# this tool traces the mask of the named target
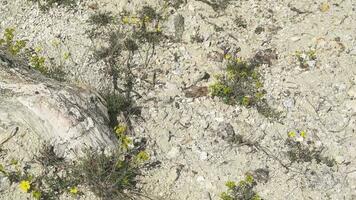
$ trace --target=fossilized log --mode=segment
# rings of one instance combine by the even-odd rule
[[[12,132],[14,128],[30,130],[31,134],[34,134],[45,141],[50,141],[54,146],[58,154],[68,157],[75,157],[81,149],[90,147],[97,148],[114,148],[117,143],[116,139],[108,126],[108,118],[104,100],[94,91],[65,83],[60,82],[47,78],[35,70],[31,69],[23,62],[17,61],[10,58],[0,50],[0,139],[7,135],[3,132]]]

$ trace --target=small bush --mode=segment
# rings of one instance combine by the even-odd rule
[[[3,38],[0,39],[0,47],[2,47],[13,55],[16,55],[21,52],[20,51],[26,47],[26,41],[24,40],[14,40],[15,36],[14,34],[15,30],[16,29],[10,28],[6,28],[3,35]]]
[[[8,170],[0,164],[0,173],[3,173],[13,183],[19,184],[19,188],[26,193],[31,193],[34,199],[45,200],[58,200],[62,194],[66,193],[71,195],[77,196],[82,194],[82,189],[85,188],[90,190],[98,197],[104,200],[119,199],[135,199],[140,195],[139,191],[136,187],[137,177],[140,173],[140,169],[150,156],[145,152],[136,148],[128,149],[123,148],[119,150],[107,154],[102,150],[87,149],[84,156],[73,162],[67,161],[55,154],[53,146],[45,145],[36,157],[35,161],[40,164],[43,171],[39,174],[34,175],[29,172],[28,167],[21,169],[17,167],[16,170]]]
[[[0,49],[4,49],[7,52],[13,56],[18,56],[19,54],[25,57],[30,66],[44,75],[48,77],[53,78],[59,81],[64,81],[65,72],[61,70],[59,66],[50,68],[46,64],[46,58],[40,54],[41,48],[35,48],[35,49],[26,46],[26,40],[15,40],[15,29],[11,28],[6,28],[3,35],[3,38],[0,39]],[[68,58],[70,53],[66,52],[68,53],[64,56]],[[54,63],[50,63],[53,65],[54,67]]]
[[[139,174],[138,161],[137,163],[134,156],[128,156],[119,152],[110,155],[106,155],[103,151],[101,152],[96,152],[92,150],[88,150],[85,156],[76,163],[73,167],[73,174],[78,181],[82,184],[86,186],[97,196],[105,200],[118,199],[132,199],[133,194],[130,194],[130,191],[135,191],[136,178]]]
[[[227,192],[225,192],[221,193],[220,198],[223,200],[262,200],[262,198],[254,191],[254,187],[258,184],[257,183],[254,178],[251,174],[246,174],[245,179],[240,181],[239,183],[236,183],[232,181],[228,181],[225,185],[226,185],[228,189]]]
[[[100,27],[106,26],[114,22],[114,18],[111,12],[98,12],[100,13],[96,13],[92,15],[91,15],[88,21],[91,25],[94,25]]]
[[[121,95],[114,93],[110,93],[106,95],[106,100],[109,118],[111,127],[115,127],[118,123],[117,118],[118,114],[121,112],[129,111],[132,106],[132,102],[128,99]]]
[[[46,57],[41,56],[37,53],[34,53],[30,58],[30,64],[33,68],[37,70],[43,74],[49,74],[48,69],[45,64],[46,59],[44,58]]]
[[[267,117],[276,118],[280,115],[278,113],[268,105],[264,96],[266,92],[263,88],[262,76],[259,72],[258,66],[267,63],[262,56],[257,56],[249,61],[245,61],[239,58],[234,58],[228,54],[224,56],[227,60],[226,72],[223,75],[217,76],[217,81],[210,86],[211,95],[219,97],[223,99],[225,103],[232,105],[238,104],[247,107],[255,107],[262,114]]]
[[[288,137],[285,142],[288,148],[287,151],[287,155],[289,159],[292,163],[297,162],[297,163],[304,162],[310,162],[314,160],[318,163],[323,163],[330,167],[334,166],[337,162],[333,159],[322,155],[324,148],[322,145],[317,145],[316,142],[307,137],[307,133],[304,131],[291,131],[288,133]]]

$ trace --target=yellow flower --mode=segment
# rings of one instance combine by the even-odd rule
[[[122,144],[125,149],[128,149],[130,144],[132,143],[132,141],[129,137],[125,136],[121,137],[123,138],[120,138]]]
[[[290,131],[288,134],[288,136],[292,138],[296,136],[296,133],[294,131]]]
[[[60,44],[60,40],[56,38],[52,40],[52,46],[56,48],[58,48]]]
[[[70,53],[69,52],[65,52],[63,55],[64,59],[66,60],[70,57]]]
[[[127,130],[127,126],[125,125],[119,125],[115,127],[115,131],[118,137],[120,137],[125,134],[125,133]]]
[[[119,125],[115,127],[115,131],[117,135],[121,135],[125,133],[127,129],[127,126],[125,125]]]
[[[35,49],[34,49],[36,53],[40,53],[42,50],[42,48],[40,47],[35,47]]]
[[[136,17],[131,17],[131,24],[134,24],[139,25],[140,23],[140,19]]]
[[[293,137],[297,136],[296,135],[294,131],[292,131],[288,133],[288,136],[293,138]]]
[[[75,187],[70,188],[69,192],[74,195],[78,194],[78,192],[79,192],[77,187],[73,186]]]
[[[227,54],[223,57],[227,60],[228,60],[232,58],[232,55],[231,54]]]
[[[236,187],[236,183],[233,181],[228,181],[225,183],[225,187],[226,186],[230,189],[232,189]]]
[[[145,22],[150,22],[151,20],[149,16],[145,16],[144,19]]]
[[[236,58],[236,63],[242,63],[243,62],[242,58]]]
[[[119,125],[115,127],[115,132],[119,140],[125,149],[128,149],[130,144],[132,143],[131,139],[127,136],[125,135],[127,130],[127,126],[125,125]]]
[[[123,23],[125,24],[129,24],[130,20],[128,16],[125,16],[122,20]]]
[[[252,184],[254,182],[254,178],[251,174],[247,174],[245,178],[245,181],[250,184]]]
[[[301,137],[305,138],[306,136],[306,132],[305,131],[301,131],[300,134]]]
[[[144,151],[140,151],[137,155],[136,157],[138,161],[145,161],[149,160],[149,154],[148,153]]]
[[[22,191],[27,193],[30,189],[31,187],[30,182],[26,180],[22,180],[24,181],[21,181],[19,186]]]
[[[263,85],[260,81],[256,81],[255,86],[256,84],[256,88],[262,88],[263,86]]]

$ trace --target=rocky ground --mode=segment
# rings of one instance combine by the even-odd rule
[[[220,193],[226,191],[225,181],[240,181],[250,172],[256,179],[255,191],[264,199],[356,199],[356,23],[356,3],[351,0],[318,1],[232,0],[178,0],[156,1],[122,0],[118,1],[104,0],[76,2],[73,7],[57,6],[42,12],[36,3],[24,0],[1,0],[0,5],[0,33],[9,27],[15,28],[16,38],[27,40],[27,44],[38,51],[46,58],[46,62],[61,69],[64,73],[64,83],[102,94],[115,89],[124,93],[131,89],[131,98],[141,112],[118,117],[118,121],[128,123],[130,127],[130,138],[146,138],[151,162],[158,164],[144,172],[139,185],[152,199],[193,200],[211,200],[220,199]],[[267,117],[259,113],[256,108],[225,104],[221,98],[211,96],[205,89],[216,81],[215,75],[223,73],[229,60],[236,57],[252,58],[265,52],[273,52],[272,58],[263,58],[263,64],[259,69],[263,77],[263,88],[266,92],[265,98],[270,106],[282,114],[277,117]],[[123,50],[117,58],[112,59],[116,47],[111,39],[116,33],[118,44],[133,33],[135,17],[144,6],[150,6],[162,15],[162,19],[149,23],[162,34],[156,43],[138,43],[138,53],[134,54]],[[39,140],[27,134],[17,134],[1,148],[7,149],[0,159],[3,164],[15,158],[24,162],[31,158],[22,152],[35,152],[38,148],[31,140]],[[26,194],[22,194],[16,187],[1,181],[1,199],[27,199]],[[9,110],[0,95],[0,137],[4,138],[14,128],[1,114]],[[113,76],[113,66],[128,66],[130,62],[130,75]],[[94,23],[92,16],[99,13],[105,13],[110,16],[107,23]],[[102,49],[109,49],[108,57],[97,59]],[[0,80],[0,89],[8,87],[9,81]],[[132,78],[130,87],[127,91],[127,76]],[[49,124],[57,131],[56,123]],[[232,142],[231,138],[243,138]],[[94,199],[90,196],[80,198]],[[1,72],[4,76],[10,72]],[[53,112],[38,109],[42,112]]]

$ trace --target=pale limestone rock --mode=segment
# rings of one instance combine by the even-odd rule
[[[28,129],[33,136],[52,143],[55,147],[58,154],[68,157],[74,157],[81,149],[90,147],[99,148],[104,147],[115,148],[116,140],[107,124],[108,120],[107,111],[100,96],[94,92],[87,89],[71,86],[67,83],[61,83],[44,77],[38,72],[34,70],[29,70],[26,66],[22,65],[15,66],[13,65],[7,66],[0,64],[0,125],[5,132],[11,132],[11,127],[17,127],[21,130]]]

